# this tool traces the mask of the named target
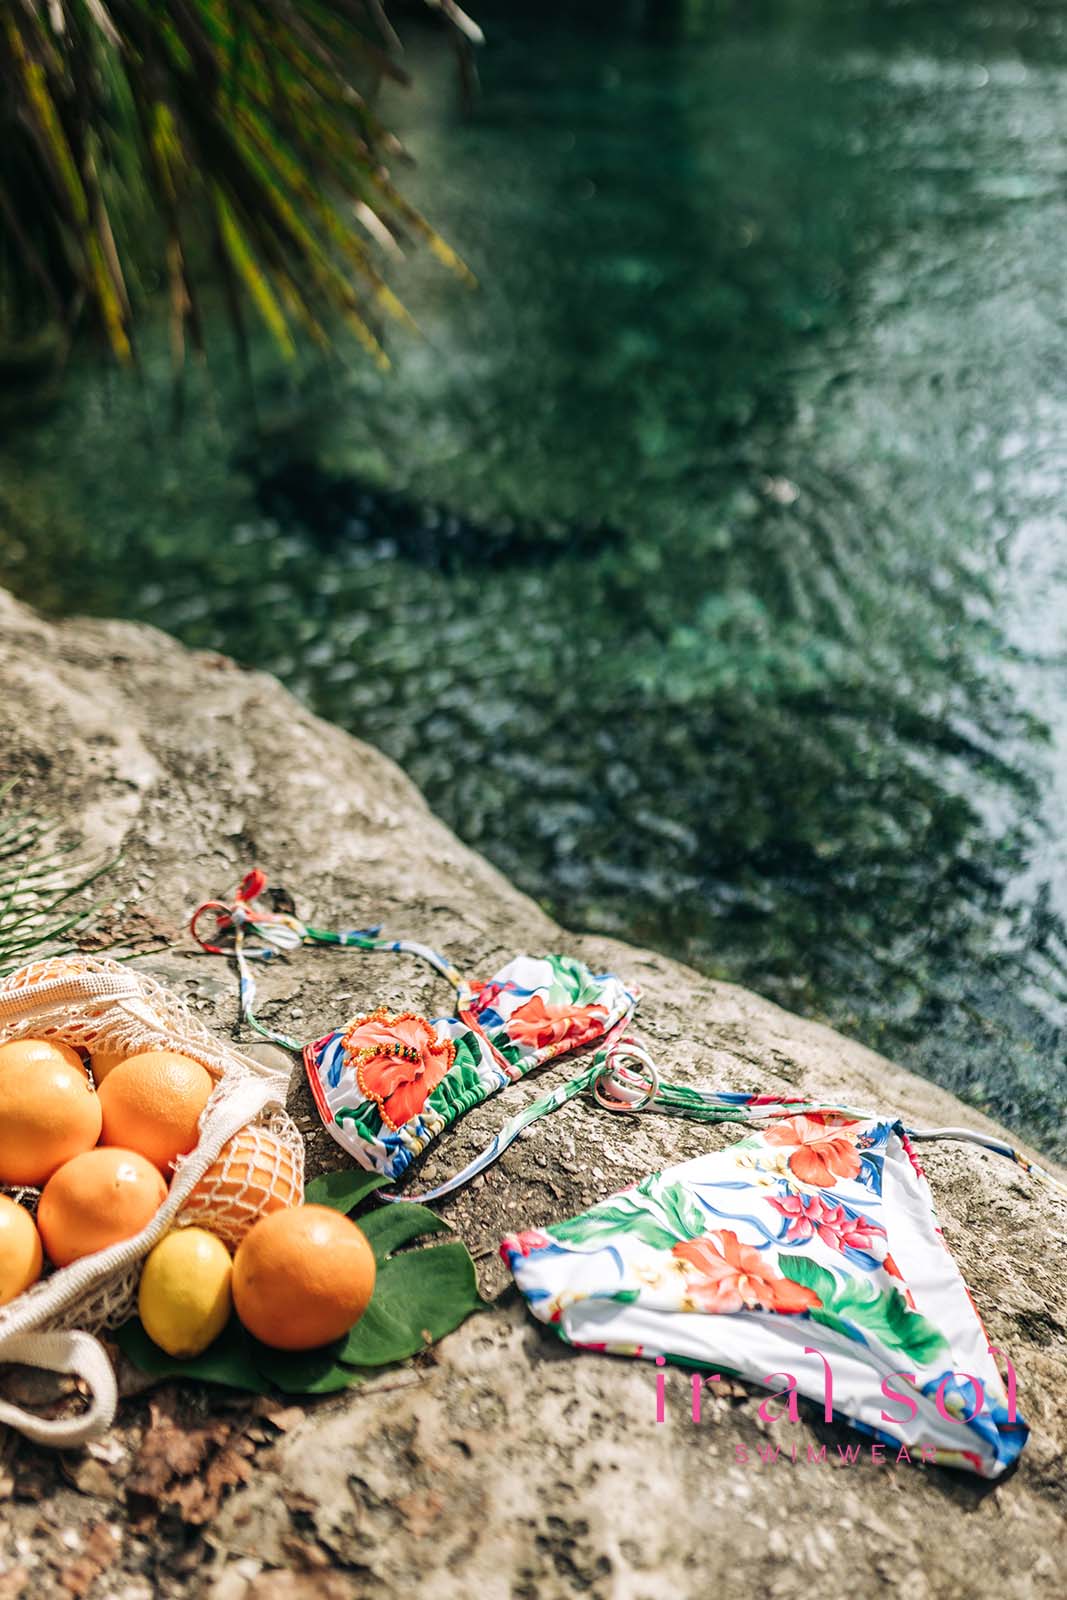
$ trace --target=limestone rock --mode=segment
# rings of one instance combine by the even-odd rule
[[[225,1502],[199,1564],[156,1565],[158,1592],[250,1600],[268,1594],[485,1596],[521,1600],[580,1594],[599,1600],[740,1594],[847,1596],[886,1590],[918,1596],[1059,1596],[1067,1590],[1064,1453],[1067,1436],[1067,1205],[1039,1181],[976,1149],[943,1144],[922,1151],[944,1228],[993,1342],[1011,1352],[1033,1436],[1016,1473],[995,1487],[946,1470],[805,1464],[807,1445],[855,1441],[844,1431],[804,1422],[794,1429],[800,1463],[760,1464],[756,1399],[727,1391],[708,1396],[700,1426],[689,1420],[687,1380],[676,1373],[667,1423],[655,1425],[653,1372],[642,1363],[571,1353],[526,1316],[494,1253],[502,1231],[554,1221],[658,1167],[728,1142],[735,1134],[656,1117],[614,1119],[578,1099],[532,1130],[484,1179],[440,1208],[476,1256],[493,1307],[443,1342],[431,1360],[312,1406],[259,1455],[251,1479]],[[81,620],[50,626],[0,592],[0,670],[6,715],[0,779],[19,774],[23,800],[59,818],[95,850],[124,855],[109,887],[122,913],[149,916],[175,943],[144,962],[223,1032],[235,1032],[235,985],[224,961],[199,954],[182,929],[199,900],[227,895],[253,862],[294,895],[302,915],[323,926],[381,924],[445,950],[471,974],[486,975],[517,951],[566,950],[641,982],[641,1023],[667,1076],[680,1081],[811,1094],[896,1110],[917,1124],[993,1125],[943,1091],[836,1033],[642,949],[566,933],[445,828],[390,760],[312,715],[271,678],[186,649],[149,627]],[[308,950],[262,973],[261,1015],[307,1038],[377,1002],[441,1012],[449,993],[422,965],[405,957]],[[513,1109],[563,1072],[560,1067],[491,1099],[441,1140],[418,1176],[428,1183],[463,1165]],[[291,1106],[310,1131],[311,1170],[343,1164],[344,1155],[319,1126],[297,1068]],[[9,1559],[36,1559],[24,1535]]]

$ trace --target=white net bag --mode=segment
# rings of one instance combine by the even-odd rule
[[[259,1063],[212,1036],[180,1000],[155,981],[103,956],[75,956],[32,963],[0,982],[0,1045],[19,1038],[50,1038],[81,1049],[129,1054],[152,1050],[174,1050],[203,1064],[216,1084],[199,1122],[200,1137],[193,1151],[179,1159],[166,1199],[140,1234],[51,1273],[0,1310],[0,1362],[16,1362],[80,1376],[91,1394],[89,1410],[74,1418],[49,1420],[0,1399],[0,1419],[36,1441],[69,1449],[106,1430],[113,1418],[117,1399],[114,1375],[102,1345],[93,1334],[124,1322],[134,1309],[143,1256],[175,1225],[207,1226],[234,1245],[263,1210],[301,1203],[305,1145],[284,1106],[290,1072]],[[8,1191],[33,1206],[35,1190]]]

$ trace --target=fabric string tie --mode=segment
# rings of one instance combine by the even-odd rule
[[[345,930],[326,930],[306,924],[293,914],[271,911],[257,904],[267,885],[266,875],[255,868],[244,877],[231,906],[219,901],[206,901],[197,908],[190,921],[190,933],[207,954],[233,955],[239,974],[239,1010],[241,1020],[265,1038],[299,1054],[304,1042],[261,1023],[255,1014],[257,988],[252,962],[264,963],[304,946],[353,947],[358,950],[408,953],[425,961],[455,989],[460,1016],[470,1009],[473,999],[472,986],[445,957],[419,942],[380,937],[380,926]],[[211,914],[216,920],[212,939],[200,931],[202,919]],[[260,945],[249,944],[249,935],[262,941]],[[215,941],[229,939],[228,947]]]
[[[438,1200],[454,1192],[488,1169],[528,1127],[589,1088],[600,1106],[615,1113],[634,1114],[653,1111],[712,1124],[729,1123],[757,1124],[800,1115],[828,1115],[869,1121],[873,1112],[822,1100],[707,1090],[662,1082],[644,1046],[630,1036],[623,1036],[600,1050],[591,1064],[566,1082],[529,1104],[505,1122],[491,1142],[464,1168],[434,1188],[401,1196],[380,1194],[382,1200],[408,1199],[423,1202]],[[925,1129],[904,1128],[905,1135],[914,1142],[948,1140],[970,1143],[1008,1159],[1067,1197],[1067,1185],[1007,1142],[974,1130],[950,1127]],[[629,1063],[637,1063],[636,1074]]]

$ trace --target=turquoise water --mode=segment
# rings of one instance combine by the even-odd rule
[[[13,383],[0,447],[1,579],[49,610],[133,615],[277,672],[308,702],[398,758],[448,822],[566,922],[649,942],[839,1026],[952,1087],[1063,1154],[1067,775],[1064,492],[1067,488],[1067,195],[1067,16],[1034,6],[786,4],[538,9],[536,20],[487,3],[481,99],[465,116],[446,55],[425,35],[412,42],[417,89],[389,105],[419,162],[408,187],[480,277],[474,293],[417,259],[397,274],[425,338],[390,337],[393,373],[284,371],[259,348],[256,416],[220,345],[213,388],[189,383],[181,435],[171,435],[164,361],[149,350],[143,390],[83,354],[63,386]],[[267,863],[294,888],[314,863]]]

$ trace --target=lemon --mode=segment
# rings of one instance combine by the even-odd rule
[[[224,1243],[212,1233],[197,1227],[174,1229],[153,1248],[144,1264],[139,1291],[139,1316],[148,1336],[170,1356],[187,1360],[202,1353],[219,1335],[230,1317],[232,1262]]]

